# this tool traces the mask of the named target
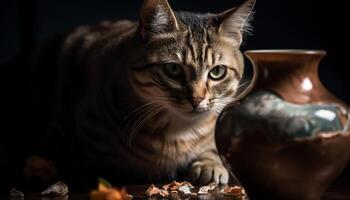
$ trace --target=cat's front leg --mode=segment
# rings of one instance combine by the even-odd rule
[[[190,179],[193,183],[197,183],[202,185],[207,184],[211,182],[215,182],[221,184],[227,184],[229,179],[229,175],[227,170],[223,165],[221,160],[216,150],[213,150],[215,149],[205,152],[198,157],[191,165],[190,172],[189,170]]]

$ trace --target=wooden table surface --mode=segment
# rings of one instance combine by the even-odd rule
[[[89,200],[89,193],[72,193],[67,196],[63,197],[49,198],[45,197],[41,197],[39,193],[34,193],[32,194],[26,194],[24,198],[11,198],[6,195],[0,195],[0,200],[38,200]],[[322,200],[350,200],[350,186],[332,186],[323,194]],[[132,186],[126,186],[129,194],[132,194],[135,200],[142,199],[147,199],[154,200],[158,198],[150,198],[145,195],[145,191],[149,185],[134,185]],[[208,195],[201,195],[189,198],[182,198],[188,200],[192,199],[219,200],[225,200],[232,199],[237,200],[243,198],[238,198],[228,197],[218,193],[214,191],[214,194]],[[162,199],[161,197],[157,199]]]

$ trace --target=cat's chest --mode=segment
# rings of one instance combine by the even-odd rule
[[[215,119],[211,119],[207,120],[203,120],[201,123],[197,122],[176,122],[171,123],[165,128],[161,134],[161,137],[157,138],[156,141],[152,142],[153,145],[151,145],[154,151],[158,152],[162,157],[170,159],[187,160],[192,159],[207,149],[205,148],[211,148],[214,144],[214,137]]]

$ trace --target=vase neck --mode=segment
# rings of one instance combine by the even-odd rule
[[[322,51],[315,53],[290,53],[282,52],[284,53],[279,52],[273,53],[245,53],[251,61],[261,69],[263,68],[274,71],[297,71],[301,70],[306,73],[316,73],[317,75],[318,66],[320,62],[325,55]]]
[[[300,52],[251,52],[247,51],[246,55],[258,69],[258,81],[257,79],[255,90],[271,90],[279,94],[289,101],[296,103],[305,103],[315,101],[312,98],[314,92],[316,92],[315,88],[322,86],[318,76],[318,66],[325,53],[321,52],[310,53]]]

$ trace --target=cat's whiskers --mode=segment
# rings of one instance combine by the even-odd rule
[[[163,108],[163,106],[159,105],[160,106],[156,107],[152,110],[146,114],[141,118],[140,119],[138,123],[134,126],[130,134],[129,141],[129,146],[131,147],[132,138],[146,123],[160,112]]]
[[[132,114],[126,122],[125,120],[125,127],[126,127],[130,130],[132,130],[136,123],[137,125],[141,119],[148,113],[153,109],[153,107],[157,105],[159,103],[155,102],[151,102],[153,103],[147,103],[149,104],[142,106],[144,107],[140,109]]]
[[[211,110],[212,111],[214,112],[212,113],[218,116],[227,105],[235,100],[235,98],[233,97],[224,97],[222,98],[215,98],[211,100],[215,103],[213,104],[215,104]]]
[[[138,107],[131,111],[128,115],[124,117],[126,123],[129,125],[133,118],[134,118],[142,112],[149,108],[149,106],[163,102],[165,101],[163,100],[170,100],[170,98],[168,97],[154,97],[154,99],[153,100]]]
[[[174,97],[155,97],[152,99],[159,100],[164,100],[178,104],[183,104],[183,103],[179,101],[180,100]]]
[[[138,114],[138,112],[142,112],[141,111],[148,108],[148,106],[149,106],[156,103],[157,102],[151,101],[153,102],[149,102],[138,107],[133,110],[127,115],[123,118],[125,118],[125,121],[130,121],[130,118],[134,117],[133,116]]]
[[[137,119],[132,125],[129,137],[129,145],[131,148],[131,144],[133,136],[151,119],[159,113],[165,107],[163,104],[167,103],[163,100],[169,100],[169,98],[167,97],[155,97],[155,99],[150,102],[145,104],[141,106],[139,106],[143,108],[139,109],[133,113],[133,118],[137,117]]]
[[[153,111],[158,107],[153,104],[149,104],[146,108],[141,111],[139,111],[136,115],[140,115],[135,122],[132,123],[131,130],[129,136],[129,147],[131,147],[132,139],[135,134],[136,134],[139,128],[141,121]],[[135,118],[137,116],[133,117]]]
[[[139,115],[143,112],[147,112],[150,106],[159,104],[160,103],[165,103],[165,101],[172,101],[176,100],[176,98],[170,97],[163,97],[159,96],[161,97],[154,97],[151,101],[140,106],[131,111],[128,115],[124,117],[125,121],[128,127],[133,120],[133,119]],[[141,118],[143,117],[138,117]]]
[[[250,83],[250,81],[245,81],[247,82],[244,82],[239,85],[238,85],[237,89],[239,89],[244,86]]]
[[[156,106],[152,108],[146,113],[141,117],[139,119],[134,125],[132,129],[132,132],[136,132],[145,125],[147,121],[159,112],[163,106],[161,105],[157,105],[159,106]]]

